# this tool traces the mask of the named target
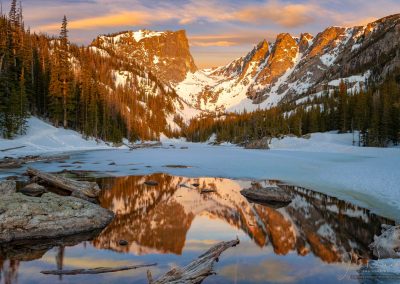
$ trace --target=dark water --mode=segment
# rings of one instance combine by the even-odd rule
[[[218,241],[240,238],[240,245],[225,252],[215,267],[217,275],[209,277],[204,283],[357,283],[350,278],[357,275],[357,270],[371,258],[368,246],[375,234],[379,233],[381,224],[394,224],[394,222],[370,213],[364,209],[328,196],[294,186],[285,186],[296,195],[291,204],[283,208],[276,208],[250,203],[239,193],[241,189],[251,187],[251,182],[216,178],[192,178],[176,177],[164,174],[155,174],[150,176],[134,176],[118,178],[105,178],[97,180],[103,189],[100,199],[102,206],[113,210],[117,215],[114,221],[102,232],[95,232],[51,242],[45,241],[38,244],[24,243],[17,246],[0,246],[0,283],[147,283],[146,269],[99,275],[73,276],[44,276],[39,271],[59,268],[70,269],[80,268],[107,267],[157,262],[159,266],[150,268],[154,278],[177,265],[184,266]],[[144,185],[145,180],[157,180],[159,186]],[[200,194],[201,188],[216,189],[214,193]],[[128,246],[119,246],[120,239],[130,242]],[[264,181],[261,185],[274,184],[274,181]],[[192,183],[200,183],[199,189],[193,188]]]

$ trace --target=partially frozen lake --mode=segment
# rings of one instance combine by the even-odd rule
[[[359,275],[357,270],[372,257],[368,245],[380,230],[381,224],[394,224],[393,220],[373,214],[365,209],[326,195],[295,186],[281,185],[292,191],[295,197],[292,203],[280,209],[248,202],[240,193],[241,189],[251,187],[251,181],[209,177],[191,178],[158,173],[144,176],[131,176],[95,178],[103,190],[100,199],[101,205],[116,212],[116,219],[101,232],[65,239],[63,243],[42,242],[35,244],[24,243],[13,246],[7,245],[0,248],[1,282],[6,283],[69,283],[147,283],[145,269],[100,275],[76,276],[44,276],[39,271],[60,268],[69,269],[127,265],[157,262],[158,266],[149,269],[155,277],[176,265],[184,266],[219,241],[240,238],[241,244],[225,252],[215,267],[217,275],[210,277],[203,283],[321,283],[322,279],[326,283],[358,283],[350,277]],[[261,186],[275,185],[279,181],[259,181]],[[158,185],[150,186],[143,183],[149,180],[157,181]],[[201,189],[212,189],[216,191],[201,195]],[[120,246],[119,240],[127,240],[128,246]],[[87,175],[78,177],[82,179],[88,179]]]

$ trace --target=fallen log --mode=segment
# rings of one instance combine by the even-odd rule
[[[180,283],[194,284],[201,283],[205,278],[216,273],[213,270],[213,266],[214,262],[218,260],[221,254],[226,250],[239,244],[239,239],[219,243],[212,247],[205,253],[192,262],[184,268],[174,268],[162,276],[158,279],[154,281],[149,270],[147,273],[148,280],[150,284],[165,284],[163,283],[176,284]]]
[[[102,267],[90,269],[85,269],[63,270],[57,270],[41,271],[42,274],[51,275],[74,275],[93,274],[97,274],[110,273],[123,271],[136,269],[146,267],[157,266],[156,262],[151,264],[136,265],[128,266],[124,266],[112,268],[106,267]]]
[[[60,176],[42,172],[36,169],[32,168],[27,168],[27,174],[32,177],[35,177],[40,180],[51,186],[53,186],[70,192],[72,196],[83,199],[88,201],[93,202],[93,199],[97,198],[100,193],[100,189],[97,183],[84,181],[78,181]]]

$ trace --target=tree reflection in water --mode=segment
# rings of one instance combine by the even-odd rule
[[[239,181],[217,178],[193,178],[175,177],[165,174],[154,174],[150,176],[136,176],[100,179],[99,182],[105,189],[100,197],[101,205],[114,211],[117,215],[115,219],[93,242],[96,247],[109,249],[120,252],[129,252],[137,254],[166,253],[182,254],[185,244],[186,236],[196,216],[206,216],[211,219],[218,219],[244,232],[260,247],[271,245],[277,255],[286,255],[294,250],[299,255],[304,256],[311,253],[327,263],[340,262],[355,262],[369,259],[371,255],[368,246],[375,234],[379,233],[381,224],[394,222],[372,214],[364,209],[328,196],[298,187],[283,185],[293,192],[295,196],[293,202],[284,208],[277,209],[249,202],[240,194],[240,190],[251,185],[251,181]],[[156,180],[159,186],[148,186],[143,183],[147,180]],[[216,189],[215,193],[201,194],[201,189]],[[130,245],[126,247],[118,245],[121,239],[127,240]],[[279,181],[266,181],[261,183],[262,186]],[[190,186],[195,183],[201,184],[198,188]]]
[[[287,206],[278,209],[250,202],[239,193],[242,189],[254,186],[250,181],[224,179],[220,178],[191,178],[171,176],[166,174],[154,174],[149,176],[136,176],[96,179],[103,189],[100,198],[101,205],[115,212],[117,216],[112,223],[101,232],[93,232],[56,240],[29,241],[12,244],[0,245],[0,283],[32,282],[28,262],[38,271],[42,266],[56,268],[69,267],[75,260],[81,266],[80,259],[90,252],[92,257],[88,267],[94,266],[98,260],[104,260],[112,267],[114,262],[129,257],[128,263],[155,262],[161,261],[164,265],[170,261],[178,261],[188,255],[191,259],[220,239],[227,239],[240,232],[242,242],[232,253],[228,252],[219,273],[218,283],[231,283],[233,279],[242,279],[244,283],[263,282],[266,276],[273,282],[287,281],[292,282],[304,276],[295,274],[303,263],[300,259],[304,259],[310,275],[328,275],[318,270],[318,260],[335,265],[333,271],[341,271],[340,263],[362,263],[371,258],[368,246],[374,235],[379,233],[381,224],[395,224],[392,221],[370,213],[369,211],[346,202],[302,188],[280,184],[293,192],[294,200]],[[82,283],[121,282],[122,274],[115,274],[106,279],[100,278],[78,278]],[[53,283],[58,278],[44,278],[38,272],[35,279],[45,283]],[[278,185],[280,181],[262,181],[259,186]],[[243,262],[239,267],[232,261],[234,255]],[[157,181],[158,185],[150,186],[143,184],[147,180]],[[128,241],[129,246],[120,246],[120,240]],[[201,194],[202,189],[211,189],[216,191]],[[132,277],[127,274],[126,283],[131,283]],[[45,256],[53,247],[51,254],[51,260]],[[76,253],[74,259],[69,258],[72,252]],[[62,281],[70,281],[66,276]],[[158,269],[170,269],[162,266]],[[199,184],[198,188],[192,184]]]

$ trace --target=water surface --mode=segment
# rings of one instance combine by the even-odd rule
[[[39,245],[27,243],[16,246],[0,246],[0,283],[147,283],[146,269],[99,275],[65,276],[44,276],[39,271],[60,268],[69,269],[127,265],[157,262],[159,266],[150,268],[154,278],[177,265],[184,266],[217,242],[239,238],[240,245],[225,252],[215,267],[217,275],[209,277],[204,283],[322,283],[357,283],[350,277],[358,274],[357,270],[372,257],[367,246],[380,231],[381,224],[395,224],[391,220],[372,214],[367,210],[326,195],[295,186],[281,185],[292,191],[295,197],[292,203],[285,207],[279,208],[251,203],[240,194],[240,190],[254,186],[251,181],[216,178],[188,178],[163,174],[155,174],[147,176],[134,176],[96,179],[103,190],[100,199],[101,205],[115,212],[117,218],[101,232],[94,232],[53,242],[43,242]],[[260,186],[274,185],[279,181],[261,181]],[[158,182],[157,186],[144,185],[145,180],[153,180]],[[201,194],[201,189],[215,189],[213,193]],[[128,240],[129,246],[118,245],[120,240]],[[191,184],[201,185],[196,187]]]

